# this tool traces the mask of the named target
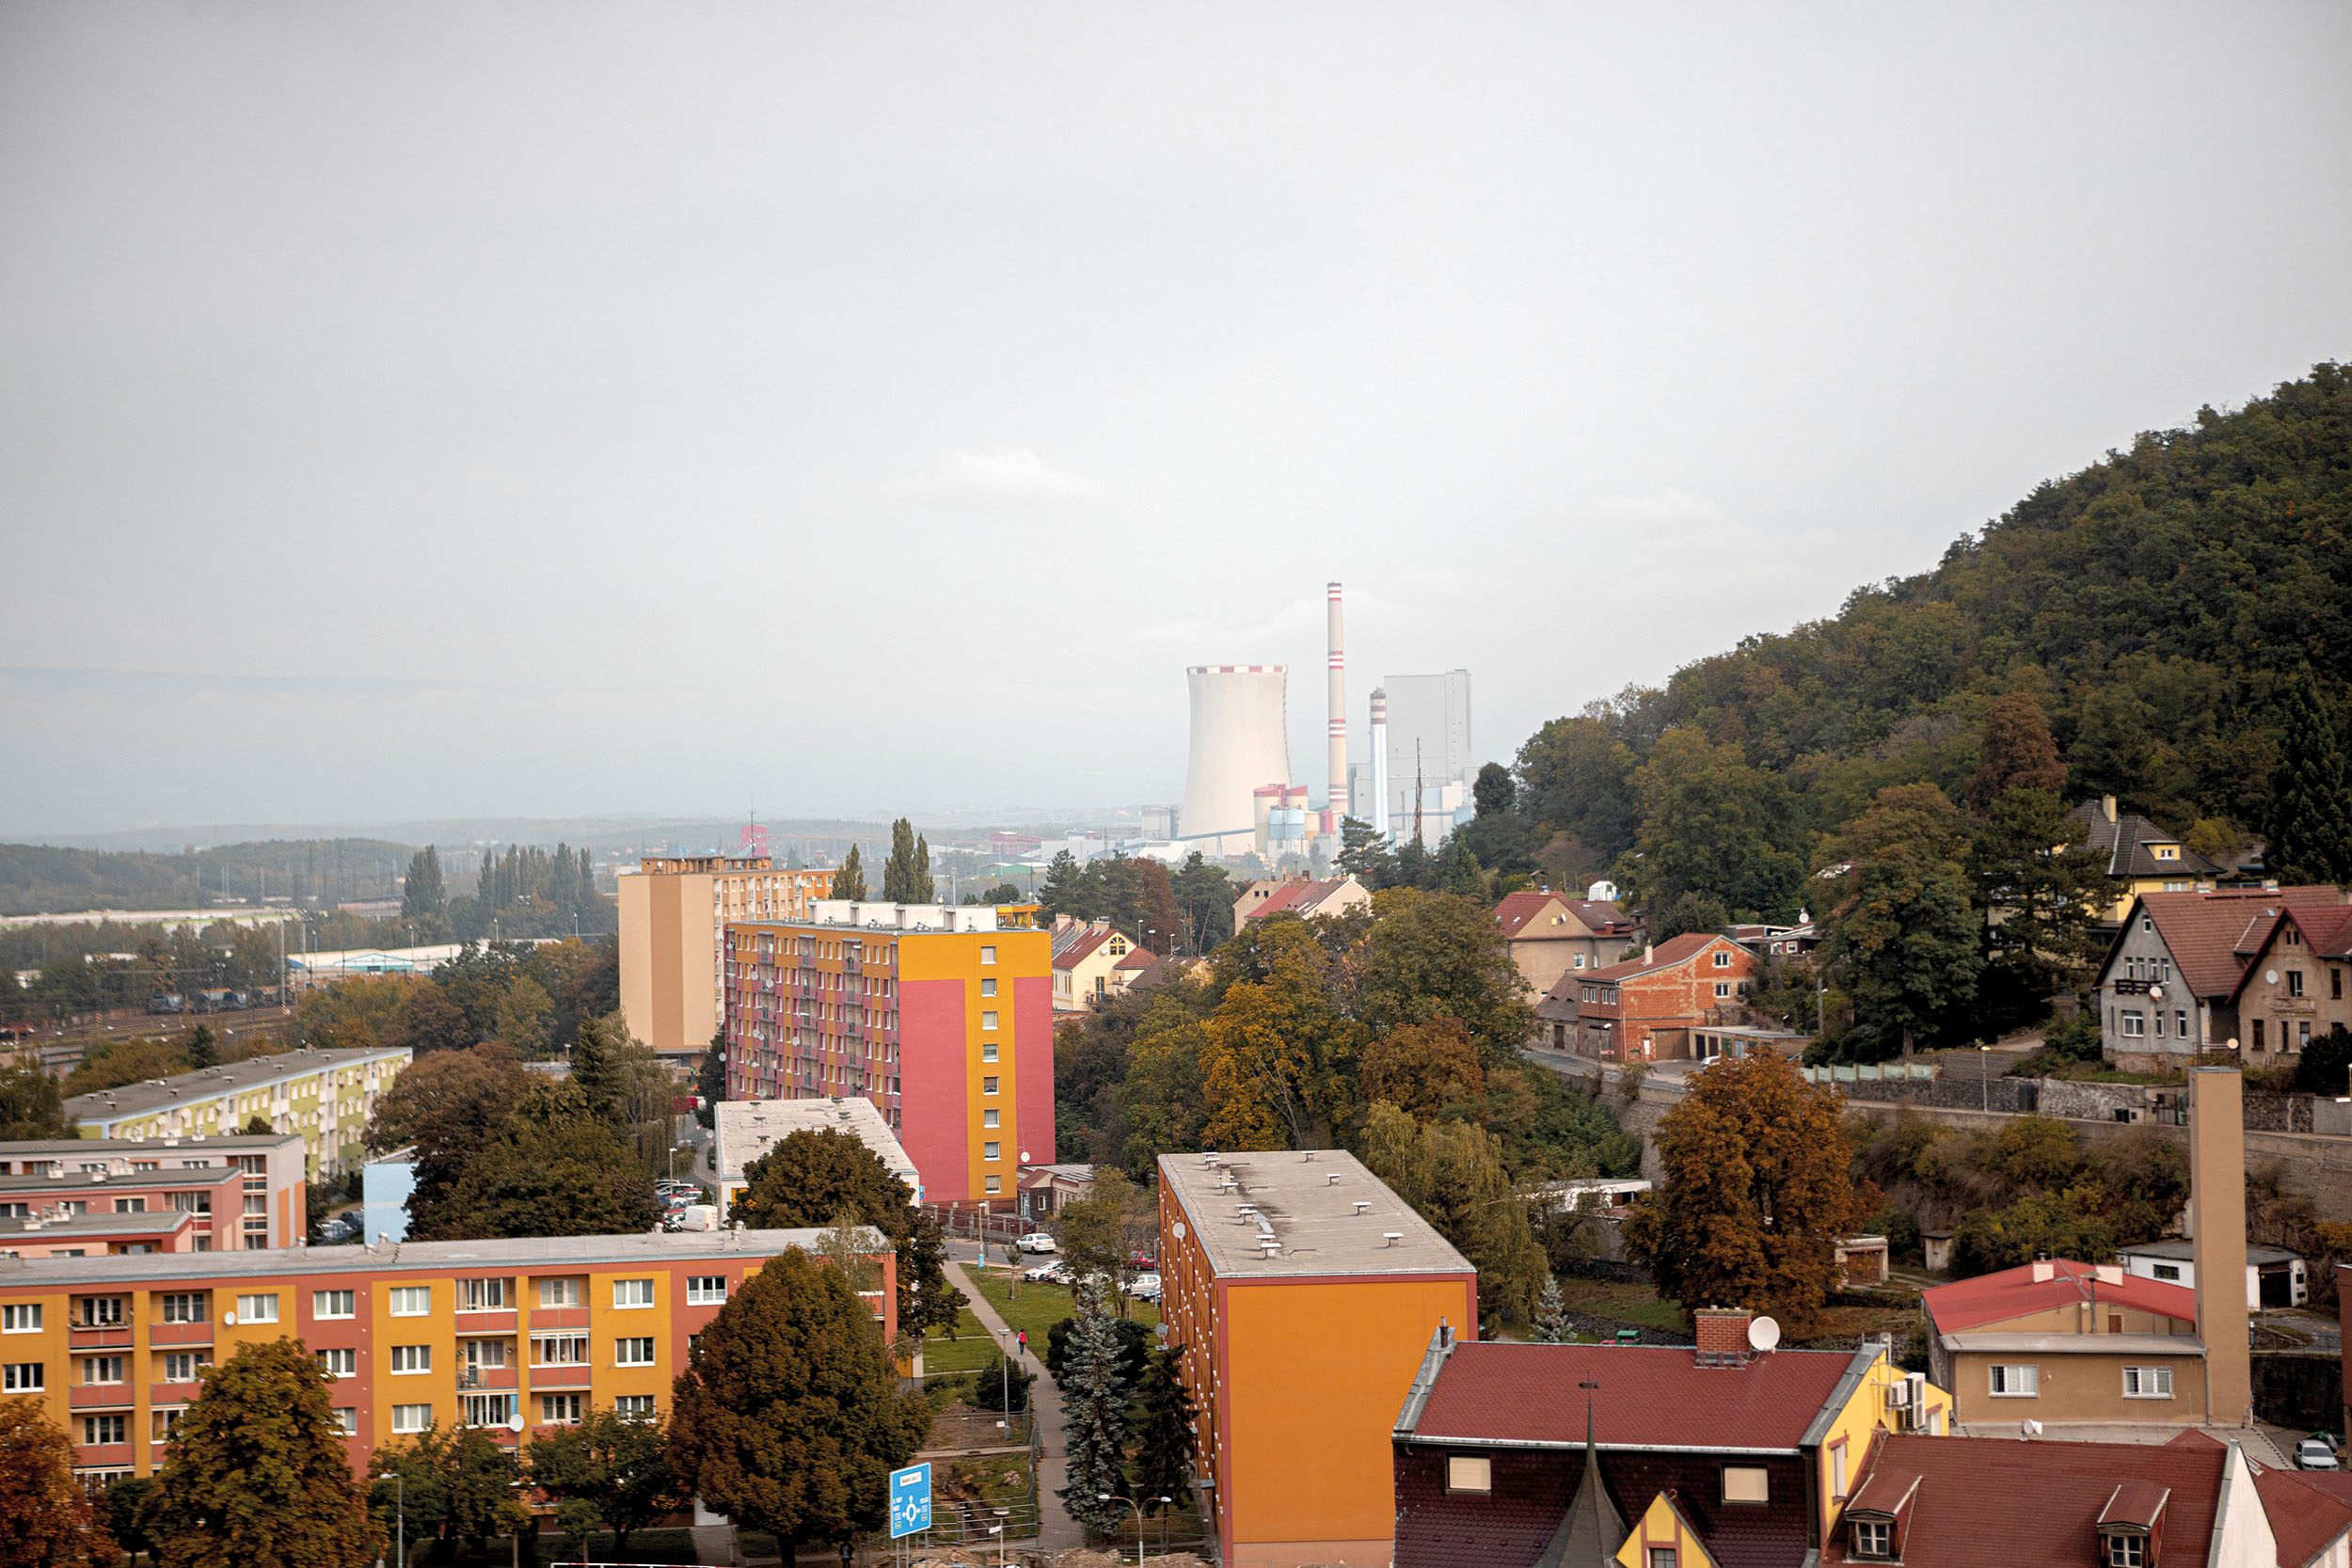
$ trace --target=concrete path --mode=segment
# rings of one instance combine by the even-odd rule
[[[730,1564],[734,1562],[733,1547],[734,1540],[732,1528],[728,1526],[698,1526],[691,1527],[691,1534],[695,1549],[695,1560],[702,1564]]]
[[[1057,1386],[1051,1380],[1040,1356],[1043,1345],[1035,1344],[1019,1357],[1022,1368],[1037,1377],[1031,1390],[1031,1404],[1040,1433],[1041,1458],[1038,1465],[1040,1521],[1037,1549],[1049,1552],[1085,1545],[1082,1528],[1070,1517],[1057,1493],[1068,1484],[1063,1417]],[[948,1280],[962,1291],[976,1318],[990,1331],[1000,1347],[1008,1343],[1010,1330],[990,1302],[978,1291],[960,1262],[948,1261],[944,1271]]]

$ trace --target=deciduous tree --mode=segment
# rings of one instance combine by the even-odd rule
[[[159,1568],[248,1568],[257,1564],[281,1564],[288,1568],[368,1568],[386,1544],[364,1506],[328,1397],[329,1380],[299,1339],[248,1341],[220,1366],[205,1373],[200,1391],[182,1414],[159,1480],[159,1496],[152,1530]]]
[[[1232,984],[1205,1025],[1200,1063],[1208,1117],[1203,1135],[1214,1147],[1235,1149],[1326,1147],[1355,1113],[1356,1054],[1364,1031],[1341,1007],[1327,976],[1328,964],[1301,922],[1278,916],[1263,936],[1276,945],[1264,978]]]
[[[1485,1091],[1485,1075],[1476,1047],[1458,1020],[1440,1018],[1424,1024],[1407,1024],[1370,1039],[1361,1052],[1362,1092],[1367,1100],[1389,1102],[1422,1120],[1430,1119],[1449,1105],[1475,1101]]]
[[[1441,1121],[1421,1126],[1396,1107],[1376,1101],[1366,1116],[1363,1162],[1478,1269],[1481,1313],[1529,1321],[1546,1268],[1545,1255],[1534,1239],[1527,1204],[1516,1196],[1500,1156],[1500,1141],[1482,1128],[1458,1121]]]
[[[40,1068],[20,1062],[0,1064],[0,1141],[51,1139],[65,1136],[66,1125],[58,1082]]]
[[[866,883],[859,847],[852,842],[841,867],[834,873],[831,885],[829,896],[834,899],[864,901],[867,895]]]
[[[1849,828],[1840,847],[1851,866],[1838,881],[1837,903],[1828,918],[1828,958],[1855,1005],[1857,1019],[1885,1045],[1899,1041],[1906,1051],[1915,1037],[1941,1027],[1947,1011],[1972,999],[1982,965],[1981,915],[1973,906],[1962,858],[1967,842],[1963,819],[1938,787],[1925,784],[1883,788],[1871,809]]]
[[[910,1334],[955,1323],[962,1299],[945,1276],[945,1243],[933,1220],[927,1227],[913,1207],[913,1192],[861,1138],[832,1128],[790,1132],[745,1168],[746,1187],[731,1207],[730,1217],[757,1228],[799,1228],[832,1225],[845,1215],[881,1230],[897,1251],[898,1309],[900,1330]]]
[[[628,1557],[629,1534],[649,1527],[690,1503],[668,1462],[668,1428],[660,1417],[624,1417],[609,1407],[593,1410],[577,1425],[555,1428],[532,1439],[528,1449],[532,1483],[560,1499],[590,1501],[615,1534],[615,1556]]]
[[[1627,874],[1649,907],[1661,908],[1685,892],[1701,892],[1721,899],[1740,918],[1784,919],[1792,914],[1804,864],[1787,846],[1797,841],[1789,822],[1786,785],[1779,776],[1748,766],[1737,743],[1712,744],[1698,729],[1672,728],[1660,737],[1633,779],[1642,816],[1635,858],[1624,863]]]
[[[1966,788],[1966,799],[1971,808],[1981,813],[2010,789],[2042,790],[2056,796],[2064,789],[2067,769],[2059,755],[2042,705],[2029,692],[2008,692],[1994,699],[1988,708],[1983,728],[1979,765]]]
[[[40,1397],[0,1399],[0,1568],[117,1568],[122,1557],[73,1473],[74,1450],[67,1433],[49,1420]]]
[[[887,1474],[912,1458],[930,1429],[930,1407],[919,1396],[900,1393],[874,1319],[840,1274],[794,1247],[752,1275],[702,1333],[696,1353],[674,1386],[671,1460],[682,1486],[741,1527],[775,1534],[788,1558],[803,1541],[842,1541],[880,1528],[886,1513]]]
[[[1363,932],[1348,965],[1356,1014],[1375,1034],[1445,1018],[1460,1022],[1489,1065],[1508,1063],[1535,1032],[1536,1020],[1527,989],[1490,914],[1475,901],[1394,888],[1375,895],[1376,917]]]
[[[1769,1055],[1721,1062],[1690,1079],[1683,1101],[1662,1117],[1652,1136],[1664,1170],[1663,1183],[1636,1202],[1621,1227],[1626,1250],[1652,1271],[1661,1294],[1682,1302],[1686,1311],[1711,1305],[1742,1307],[1775,1316],[1797,1339],[1813,1336],[1831,1284],[1835,1239],[1859,1230],[1882,1204],[1875,1187],[1853,1180],[1836,1096],[1804,1081],[1791,1064]]]

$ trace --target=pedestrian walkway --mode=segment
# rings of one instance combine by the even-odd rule
[[[1031,1406],[1039,1429],[1041,1457],[1038,1466],[1040,1534],[1036,1548],[1049,1552],[1085,1545],[1083,1529],[1067,1513],[1057,1493],[1068,1484],[1064,1424],[1058,1390],[1034,1349],[1019,1356],[1023,1369],[1037,1378],[1031,1389]],[[1001,1316],[973,1284],[961,1264],[950,1260],[945,1266],[946,1277],[962,1292],[975,1316],[1001,1346],[1008,1343],[1011,1333]]]

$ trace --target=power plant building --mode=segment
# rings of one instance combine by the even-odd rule
[[[1417,768],[1425,791],[1452,784],[1467,788],[1473,783],[1477,764],[1473,748],[1470,671],[1457,669],[1438,674],[1385,676],[1389,806],[1391,820],[1400,834],[1409,835]],[[1442,796],[1429,796],[1422,801],[1424,816]]]
[[[1286,665],[1228,665],[1189,667],[1186,671],[1190,704],[1190,733],[1186,782],[1178,816],[1184,837],[1208,855],[1243,854],[1254,848],[1257,825],[1257,791],[1272,785],[1287,789],[1291,782],[1286,726]]]

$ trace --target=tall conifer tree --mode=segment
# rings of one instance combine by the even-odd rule
[[[1123,1505],[1102,1500],[1104,1495],[1125,1496],[1126,1386],[1120,1372],[1120,1349],[1107,1298],[1107,1287],[1098,1278],[1079,1287],[1078,1308],[1062,1382],[1068,1483],[1059,1493],[1071,1516],[1083,1526],[1104,1532],[1114,1528],[1124,1511]]]
[[[2286,883],[2318,883],[2352,879],[2352,792],[2348,792],[2344,757],[2334,726],[2325,708],[2310,666],[2305,664],[2289,685],[2282,706],[2283,757],[2272,779],[2265,862],[2268,871]]]
[[[866,899],[867,892],[859,847],[852,843],[840,869],[834,875],[829,896],[835,899],[861,901]]]
[[[914,895],[909,902],[929,903],[935,901],[935,886],[927,838],[918,833],[915,838],[911,886]]]

